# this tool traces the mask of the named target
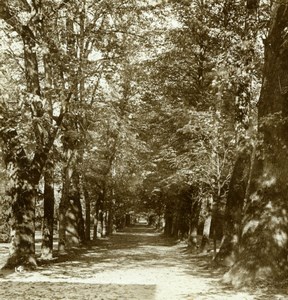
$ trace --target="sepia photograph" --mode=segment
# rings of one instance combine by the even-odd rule
[[[288,0],[0,0],[0,300],[284,300],[288,300]]]

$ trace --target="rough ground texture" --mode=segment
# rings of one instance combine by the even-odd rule
[[[210,265],[210,259],[207,255],[197,256],[187,252],[185,244],[177,243],[170,239],[164,238],[150,228],[136,226],[117,233],[108,239],[99,239],[96,243],[84,248],[78,249],[64,256],[56,257],[54,261],[48,264],[41,264],[37,270],[32,272],[19,269],[15,272],[2,271],[0,275],[0,299],[26,300],[45,299],[49,300],[64,299],[78,299],[82,300],[91,299],[125,299],[129,300],[138,299],[161,299],[165,300],[192,299],[200,300],[207,299],[237,299],[242,300],[249,299],[288,299],[288,292],[287,287],[258,287],[247,289],[235,290],[221,283],[223,271],[213,269]],[[0,243],[0,264],[4,263],[8,245]]]

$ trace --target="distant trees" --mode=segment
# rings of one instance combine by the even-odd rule
[[[170,1],[173,13],[178,22],[163,39],[167,45],[166,50],[155,58],[142,65],[150,68],[148,81],[151,89],[156,90],[153,95],[145,94],[143,100],[157,110],[158,114],[151,118],[151,126],[157,131],[159,138],[154,140],[155,148],[155,161],[157,166],[149,176],[155,177],[155,173],[159,174],[158,188],[162,191],[163,207],[169,210],[169,221],[185,219],[184,231],[180,235],[190,234],[189,240],[194,240],[206,218],[210,223],[206,228],[206,234],[210,235],[211,224],[223,224],[224,207],[234,158],[238,130],[235,118],[237,106],[236,99],[236,69],[239,73],[240,56],[229,58],[231,48],[235,47],[241,40],[238,23],[232,23],[229,18],[236,20],[236,10],[239,18],[245,18],[245,8],[228,6],[230,2],[220,3],[216,1],[196,1],[180,2]],[[177,207],[182,207],[182,201],[189,204],[186,209],[178,212]],[[183,185],[188,196],[183,197],[182,190]],[[173,230],[173,234],[178,236],[178,229]],[[213,223],[210,222],[213,213]],[[227,68],[231,74],[227,74]],[[155,124],[159,124],[157,130]]]
[[[165,233],[169,235],[182,236],[188,234],[188,244],[194,247],[198,246],[197,234],[202,233],[204,238],[201,244],[205,247],[205,237],[224,235],[220,251],[216,258],[217,262],[233,265],[237,258],[243,232],[243,222],[249,203],[249,194],[257,123],[257,103],[261,82],[263,51],[261,39],[266,36],[269,17],[269,2],[262,3],[255,7],[247,7],[245,1],[236,2],[230,1],[197,1],[179,2],[171,1],[174,13],[179,23],[163,39],[167,44],[166,50],[156,57],[142,64],[149,75],[146,79],[154,93],[143,94],[143,101],[158,113],[152,112],[149,121],[150,130],[157,132],[156,137],[147,136],[152,146],[154,159],[152,159],[144,184],[149,208],[154,205],[156,210],[164,214],[165,224]]]

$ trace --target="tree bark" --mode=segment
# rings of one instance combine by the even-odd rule
[[[100,234],[101,237],[105,236],[104,235],[104,214],[103,210],[100,209],[98,215],[98,222],[97,229]]]
[[[98,236],[98,231],[99,215],[99,199],[97,199],[95,204],[95,208],[93,220],[93,241],[96,241]]]
[[[58,250],[61,254],[61,252],[65,252],[66,248],[66,230],[67,226],[66,213],[68,209],[68,201],[70,181],[69,162],[68,163],[65,167],[62,182],[62,193],[59,205],[59,216],[58,237]]]
[[[209,212],[205,219],[204,224],[203,232],[202,237],[201,243],[200,247],[202,253],[203,251],[204,253],[206,245],[209,244],[210,232],[211,228],[212,216],[211,212]]]
[[[259,280],[275,280],[282,277],[287,278],[288,263],[287,265],[288,233],[287,219],[288,203],[287,199],[288,189],[287,181],[288,173],[288,161],[287,157],[288,141],[288,117],[288,46],[287,32],[288,22],[288,0],[275,1],[273,12],[271,26],[268,37],[265,43],[265,59],[261,92],[259,103],[258,130],[258,141],[255,160],[252,169],[249,197],[243,221],[243,226],[239,254],[234,265],[225,275],[224,280],[237,286],[250,283]]]
[[[114,208],[110,207],[109,211],[107,211],[108,216],[106,217],[108,218],[107,223],[107,231],[106,235],[108,236],[112,234],[113,232],[113,209]]]
[[[42,233],[41,259],[52,259],[53,255],[53,243],[54,221],[54,193],[53,170],[53,165],[49,160],[46,164],[46,168],[44,176],[44,213]]]
[[[172,234],[173,217],[173,215],[169,210],[168,212],[167,208],[164,216],[165,221],[164,234],[167,236],[171,236]]]
[[[84,229],[84,221],[82,213],[82,208],[81,204],[79,191],[77,190],[77,186],[73,186],[75,187],[69,193],[69,207],[66,213],[66,225],[67,223],[66,232],[66,244],[70,245],[71,246],[77,246],[84,242],[85,238]]]
[[[212,212],[213,200],[212,196],[209,196],[206,200],[206,206],[205,210],[206,212],[204,220],[204,224],[202,238],[200,248],[202,252],[204,251],[207,243],[209,243],[210,234],[212,218]]]
[[[197,240],[198,226],[200,213],[201,207],[201,202],[197,200],[194,200],[191,207],[191,212],[189,226],[188,241],[188,246],[193,250],[195,250],[197,247]]]
[[[85,200],[85,239],[87,242],[90,241],[91,221],[91,203],[89,194],[87,189],[86,182],[83,178],[83,192]]]
[[[240,239],[241,231],[242,214],[243,212],[246,195],[248,181],[250,172],[251,164],[252,149],[243,148],[237,158],[234,166],[233,171],[230,182],[226,205],[225,216],[224,236],[222,240],[220,249],[215,258],[215,262],[229,266],[233,265],[237,256]]]
[[[18,138],[18,134],[16,129],[9,129],[2,132],[2,138],[5,144],[5,156],[6,164],[10,179],[10,195],[13,199],[11,219],[12,217],[12,236],[9,257],[4,268],[13,268],[22,265],[33,268],[37,265],[35,257],[35,206],[37,194],[36,187],[39,182],[41,174],[45,161],[45,155],[41,155],[39,149],[35,152],[34,159],[30,162]],[[28,26],[20,26],[14,22],[12,25],[21,37],[23,42],[26,83],[28,92],[38,96],[40,95],[40,89],[38,67],[37,57],[33,50],[35,46],[35,39],[32,32]],[[8,23],[7,15],[2,15],[3,11],[8,12],[4,9],[1,13],[1,17]]]
[[[109,213],[107,209],[103,212],[103,221],[102,225],[103,223],[102,230],[102,236],[105,237],[108,235],[108,213]]]
[[[13,199],[12,209],[11,244],[10,242],[9,256],[7,261],[3,268],[13,269],[14,267],[23,266],[30,268],[35,268],[37,264],[35,256],[35,205],[37,193],[35,188],[27,179],[13,181],[10,177],[11,183],[15,189],[15,194],[11,195]]]
[[[22,38],[24,46],[24,53],[25,71],[27,86],[27,90],[32,94],[40,96],[40,86],[38,70],[38,63],[36,54],[34,49],[36,44],[35,42],[35,38],[32,32],[28,26],[23,26],[22,33]]]

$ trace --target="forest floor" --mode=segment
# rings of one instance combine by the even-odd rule
[[[52,262],[40,265],[36,271],[10,272],[0,273],[0,300],[34,300],[38,299],[47,300],[65,299],[72,300],[113,299],[122,300],[146,299],[176,300],[180,299],[193,300],[215,299],[219,300],[232,299],[238,300],[253,299],[280,299],[288,299],[288,291],[287,287],[278,288],[265,286],[236,290],[221,283],[221,278],[224,271],[211,267],[211,257],[207,255],[196,255],[188,252],[185,243],[177,243],[173,240],[165,238],[151,228],[143,226],[135,226],[126,229],[122,232],[118,232],[109,238],[99,239],[96,243],[74,250],[63,256],[58,257]],[[8,244],[0,244],[0,266],[4,263],[8,249]]]

